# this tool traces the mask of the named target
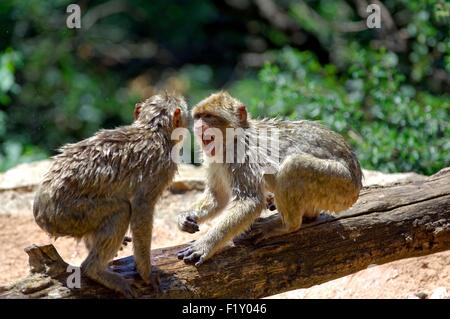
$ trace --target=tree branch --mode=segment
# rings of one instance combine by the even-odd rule
[[[132,256],[114,261],[111,265],[113,270],[134,283],[139,291],[141,298],[259,298],[299,288],[305,288],[357,272],[374,264],[381,264],[400,259],[425,255],[450,249],[450,167],[424,180],[387,186],[374,186],[363,189],[357,203],[350,209],[337,217],[323,214],[315,222],[303,225],[299,232],[265,241],[258,246],[244,245],[229,247],[198,268],[185,264],[176,258],[176,253],[182,246],[152,250],[152,262],[161,277],[161,291],[157,293],[143,283],[136,273]],[[31,273],[28,277],[7,287],[0,288],[0,298],[95,298],[118,297],[114,293],[84,278],[81,283],[81,289],[70,289],[66,287],[66,265],[52,245],[39,247],[34,246],[26,250],[30,257]]]

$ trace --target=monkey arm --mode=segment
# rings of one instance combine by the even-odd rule
[[[265,205],[263,195],[256,195],[254,196],[247,196],[234,199],[228,211],[224,214],[216,225],[208,231],[205,235],[183,250],[178,253],[178,258],[182,259],[187,263],[193,263],[197,266],[212,256],[229,241],[237,235],[246,230],[251,225],[255,218],[259,216]]]
[[[214,217],[225,208],[228,202],[229,197],[223,193],[216,192],[207,186],[199,201],[195,203],[192,209],[183,212],[178,215],[177,219],[177,223],[180,230],[190,233],[194,233],[200,230],[198,224],[203,222],[209,219]]]
[[[231,190],[232,200],[225,214],[223,214],[217,224],[210,229],[205,235],[178,253],[178,257],[188,263],[195,263],[195,265],[199,265],[216,253],[222,247],[229,241],[237,235],[249,228],[253,221],[260,215],[266,204],[264,193],[263,180],[257,176],[249,174],[250,167],[244,165],[234,168],[233,174],[230,174],[231,178]]]
[[[229,200],[229,196],[224,189],[220,189],[219,187],[212,187],[208,185],[205,190],[203,194],[201,199],[194,205],[194,209],[196,213],[197,221],[199,224],[209,219],[214,217],[225,208]]]
[[[177,218],[177,222],[179,229],[190,233],[194,233],[199,230],[198,224],[214,217],[224,209],[228,203],[230,197],[228,189],[220,179],[209,178],[204,192],[201,197],[193,206],[193,208],[187,211],[180,213]]]
[[[264,197],[258,194],[250,194],[252,195],[234,199],[226,213],[224,214],[218,222],[205,236],[205,241],[216,247],[212,247],[214,252],[230,240],[247,229],[260,214],[265,207]]]

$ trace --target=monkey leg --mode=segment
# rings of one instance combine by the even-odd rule
[[[113,259],[116,253],[121,246],[129,224],[130,218],[130,207],[126,203],[108,217],[107,217],[97,230],[89,234],[85,238],[86,246],[90,248],[88,256],[82,264],[81,268],[84,274],[91,279],[111,289],[123,294],[126,298],[136,297],[135,293],[128,282],[119,275],[107,270],[108,262]]]
[[[126,247],[128,246],[128,243],[132,242],[132,238],[129,236],[125,236],[123,239],[121,246],[119,249],[121,251]],[[118,252],[117,252],[114,257],[117,257],[118,256]]]
[[[252,224],[249,229],[240,234],[233,239],[234,244],[238,245],[243,244],[254,241],[254,238],[258,236],[262,233],[266,232],[270,229],[278,226],[281,224],[281,220],[279,216],[275,216],[275,218],[272,217],[268,218],[262,218],[258,217]],[[275,203],[275,197],[272,192],[266,191],[264,195],[266,203],[266,209],[273,211],[277,209]]]
[[[325,160],[317,158],[308,154],[299,154],[289,156],[282,164],[279,171],[276,175],[275,196],[276,205],[281,217],[281,223],[266,232],[261,232],[254,241],[259,242],[265,239],[297,231],[301,226],[303,218],[314,219],[319,215],[321,210],[338,211],[348,208],[355,202],[359,192],[359,187],[353,182],[351,174],[347,167],[338,161],[332,160]]]
[[[279,213],[278,218],[274,219],[271,223],[266,224],[258,230],[258,233],[253,236],[253,240],[256,244],[266,239],[286,234],[297,231],[301,227],[302,221],[302,212],[295,208],[292,203],[292,194],[286,194],[283,196],[277,196],[276,201],[277,208]]]
[[[71,236],[77,238],[84,238],[87,234],[91,234],[97,230],[107,217],[119,209],[123,209],[130,211],[129,203],[123,200],[115,198],[95,198],[81,197],[73,199],[65,199],[55,203],[50,201],[44,193],[40,201],[47,202],[43,205],[38,207],[35,212],[36,221],[41,228],[51,235],[58,237],[61,236]],[[89,242],[85,240],[88,249],[89,251]]]
[[[142,205],[132,205],[132,213],[130,227],[133,238],[133,245],[134,257],[137,271],[142,279],[147,284],[151,284],[156,291],[159,291],[159,279],[158,274],[152,275],[151,258],[150,254],[151,252],[152,227],[153,221],[153,205],[147,205],[146,203]],[[142,204],[143,200],[137,201]]]

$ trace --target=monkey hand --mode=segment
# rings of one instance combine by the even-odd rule
[[[198,231],[199,231],[199,227],[197,223],[197,216],[195,212],[195,211],[190,210],[182,213],[178,216],[177,220],[178,228],[182,231],[184,231],[190,233],[194,233]]]
[[[178,259],[182,259],[185,263],[190,264],[195,264],[196,267],[200,265],[213,254],[213,247],[204,240],[200,239],[191,243],[183,249],[179,251],[177,255]]]

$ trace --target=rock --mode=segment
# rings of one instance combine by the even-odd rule
[[[436,287],[438,288],[434,289],[429,299],[445,299],[449,298],[449,296],[448,291],[446,287]]]
[[[204,167],[200,166],[196,166],[187,164],[181,164],[178,169],[178,171],[172,184],[170,187],[170,191],[174,193],[181,193],[192,190],[198,190],[200,191],[204,189],[204,181],[206,176]]]
[[[0,215],[17,216],[31,216],[32,212],[32,205],[34,197],[34,189],[28,189],[26,190],[22,189],[17,190],[0,190]]]
[[[380,185],[384,186],[389,184],[401,182],[405,182],[422,181],[427,177],[425,175],[421,175],[413,172],[399,173],[385,173],[377,171],[367,170],[363,169],[364,178],[363,181],[363,186]]]
[[[31,163],[20,164],[0,175],[0,191],[7,190],[17,189],[22,188],[32,188],[37,186],[49,168],[51,164],[51,160],[44,160]]]
[[[0,215],[7,215],[18,216],[31,215],[34,192],[36,188],[51,165],[51,160],[44,160],[31,163],[20,164],[0,175]]]

